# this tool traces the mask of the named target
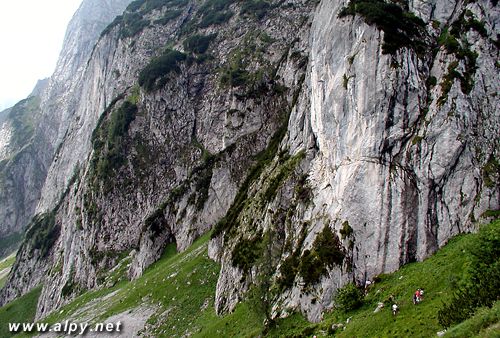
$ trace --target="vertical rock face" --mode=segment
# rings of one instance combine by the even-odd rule
[[[181,251],[200,235],[213,228],[209,255],[222,264],[215,305],[219,314],[232,309],[252,285],[275,292],[266,296],[270,316],[282,316],[291,311],[302,311],[312,320],[320,320],[322,311],[332,307],[335,290],[350,281],[361,283],[377,274],[394,270],[406,263],[425,258],[455,234],[471,230],[484,211],[499,208],[499,168],[498,45],[498,8],[487,0],[472,3],[411,1],[398,13],[409,22],[398,32],[372,21],[372,26],[346,1],[302,1],[269,2],[263,11],[237,1],[135,2],[107,28],[94,47],[80,41],[81,29],[67,36],[68,53],[64,53],[48,90],[59,100],[41,100],[42,112],[53,112],[42,127],[44,144],[57,149],[49,170],[38,209],[9,280],[1,295],[0,304],[11,300],[41,282],[44,286],[37,310],[40,318],[86,289],[104,286],[106,271],[127,255],[130,259],[129,278],[137,278],[173,241]],[[57,84],[69,80],[67,92]],[[80,59],[79,47],[88,55]]]
[[[418,53],[415,48],[398,48],[396,52],[384,54],[384,45],[388,34],[365,22],[361,15],[339,15],[347,3],[342,1],[322,1],[315,14],[310,33],[310,58],[305,87],[290,118],[287,138],[281,147],[295,154],[301,150],[308,150],[299,172],[306,174],[312,197],[310,201],[300,201],[294,175],[282,184],[274,199],[257,212],[246,206],[238,218],[239,230],[226,231],[225,240],[213,240],[211,254],[222,261],[222,270],[218,285],[216,304],[219,313],[233,308],[241,294],[264,268],[262,263],[254,258],[255,268],[245,274],[239,253],[243,239],[250,237],[250,250],[261,251],[252,241],[266,241],[259,233],[282,233],[282,248],[266,244],[277,256],[272,264],[279,268],[279,273],[268,273],[267,277],[286,290],[275,296],[274,315],[282,315],[280,308],[300,310],[312,320],[319,320],[324,309],[331,307],[335,289],[351,280],[363,285],[365,280],[383,272],[393,271],[406,263],[425,258],[457,233],[470,230],[485,210],[499,208],[498,126],[499,116],[497,93],[499,88],[498,67],[498,8],[488,1],[479,1],[472,4],[413,2],[409,7],[425,21],[421,38],[427,46]],[[343,242],[338,257],[343,258],[342,264],[321,260],[318,236],[325,227],[334,230]],[[316,264],[333,266],[324,271],[322,278],[309,281],[311,252]],[[463,44],[453,51],[441,42],[449,28]],[[265,180],[255,184],[254,191],[265,191],[270,183]],[[464,28],[473,20],[477,20],[482,28]],[[262,201],[262,197],[256,192],[251,198]],[[295,195],[288,192],[295,185]]]
[[[82,76],[93,47],[103,29],[123,10],[130,0],[117,0],[95,1],[86,0],[82,3],[69,24],[61,53],[55,72],[50,79],[39,81],[30,97],[18,104],[5,115],[5,119],[0,119],[0,159],[2,164],[0,168],[0,246],[0,255],[12,249],[22,238],[22,234],[33,215],[41,197],[39,212],[47,209],[47,205],[54,202],[61,190],[54,182],[54,174],[50,174],[46,184],[47,172],[55,172],[49,167],[54,166],[53,161],[55,150],[68,132],[69,121],[73,118],[79,103]],[[61,185],[67,180],[65,171],[59,170],[63,181]],[[70,168],[65,170],[71,171],[75,163],[67,163]]]
[[[33,95],[17,104],[3,113],[3,118],[0,118],[0,250],[0,256],[10,254],[19,244],[22,239],[22,232],[32,216],[36,206],[46,170],[43,164],[42,159],[34,143],[34,131],[40,112],[40,99],[35,90]]]
[[[61,147],[65,144],[65,137],[77,133],[81,126],[75,121],[85,106],[92,103],[83,101],[89,98],[85,96],[85,88],[82,84],[92,51],[102,31],[118,14],[122,13],[131,0],[84,0],[68,25],[61,53],[54,73],[50,79],[49,85],[41,103],[44,121],[40,126],[40,135],[52,151],[51,155],[55,157],[49,165],[46,182],[42,190],[41,199],[37,208],[37,213],[44,212],[50,209],[59,198],[73,172],[76,162],[66,158],[58,158],[65,154]],[[89,150],[87,146],[75,146],[71,152],[75,158]],[[105,106],[105,102],[94,103],[101,109]]]

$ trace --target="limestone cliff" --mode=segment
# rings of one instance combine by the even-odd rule
[[[349,5],[342,1],[322,1],[315,14],[310,33],[310,58],[304,89],[290,118],[287,136],[280,148],[293,155],[306,150],[302,167],[295,172],[303,174],[310,196],[305,202],[300,200],[303,182],[293,177],[280,183],[272,198],[257,212],[247,205],[238,217],[239,227],[226,229],[225,244],[220,237],[213,241],[213,255],[221,260],[223,267],[219,281],[217,301],[219,311],[231,310],[241,294],[265,267],[262,263],[245,275],[238,254],[242,249],[241,237],[249,244],[270,233],[275,239],[263,249],[274,253],[270,264],[279,268],[279,273],[267,274],[280,288],[272,300],[275,305],[273,315],[279,315],[279,309],[301,310],[312,320],[320,320],[322,311],[333,306],[332,299],[336,288],[352,280],[360,284],[378,274],[396,270],[403,264],[427,257],[456,233],[473,230],[473,225],[487,209],[499,209],[499,103],[497,97],[500,83],[498,76],[498,7],[490,1],[478,1],[470,4],[410,1],[401,19],[402,45],[394,47],[396,33],[381,24],[354,1]],[[258,192],[272,187],[277,177],[256,183],[254,190]],[[322,254],[321,249],[328,243],[338,251],[335,258]],[[339,236],[325,243],[325,228],[331,229]],[[250,245],[251,250],[262,251],[257,245]],[[256,192],[251,199],[262,199]],[[416,25],[413,33],[407,28]],[[237,231],[228,237],[228,231]]]
[[[94,45],[102,30],[123,10],[130,0],[119,0],[93,1],[87,0],[82,3],[69,24],[61,53],[54,73],[51,78],[39,81],[31,95],[5,114],[5,119],[0,118],[0,254],[9,253],[23,237],[23,233],[34,214],[41,196],[43,198],[39,210],[44,210],[45,200],[54,200],[53,191],[58,191],[51,179],[45,183],[47,173],[53,164],[55,153],[68,131],[68,122],[72,117],[79,103],[81,77]]]
[[[42,282],[44,286],[37,310],[40,318],[86,289],[103,287],[107,271],[125,256],[130,256],[129,278],[135,278],[159,257],[167,243],[176,242],[178,250],[184,250],[199,236],[213,228],[210,256],[222,264],[215,303],[219,314],[232,309],[251,286],[267,290],[264,298],[271,317],[299,310],[315,321],[331,306],[336,289],[351,280],[361,284],[367,279],[430,255],[456,233],[470,231],[486,210],[499,208],[499,150],[498,5],[490,1],[460,2],[415,1],[391,3],[379,1],[213,1],[139,1],[135,1],[102,33],[66,102],[72,102],[72,112],[59,119],[49,139],[62,141],[49,171],[38,210],[1,298],[2,304]],[[383,21],[373,8],[391,14]]]

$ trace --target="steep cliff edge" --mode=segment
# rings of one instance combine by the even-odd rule
[[[436,3],[413,1],[403,7],[378,1],[181,1],[136,1],[102,33],[69,101],[75,103],[73,113],[65,117],[50,139],[63,141],[52,164],[39,207],[40,214],[33,221],[10,278],[0,297],[3,304],[39,284],[44,285],[38,308],[40,318],[86,289],[106,286],[107,271],[125,257],[130,259],[129,277],[136,278],[161,255],[166,245],[175,241],[178,250],[184,250],[201,234],[214,229],[208,253],[221,264],[215,303],[218,314],[231,310],[251,287],[261,289],[268,317],[285,315],[291,311],[302,311],[311,320],[318,321],[323,311],[332,307],[335,290],[349,281],[361,283],[379,273],[393,271],[406,263],[427,257],[456,233],[469,231],[485,211],[499,209],[498,65],[498,7],[489,1]],[[379,14],[391,13],[389,24]]]
[[[59,199],[71,176],[76,162],[65,159],[63,147],[68,143],[65,139],[68,135],[74,136],[82,126],[78,124],[81,113],[88,105],[94,104],[86,101],[85,90],[85,76],[93,49],[103,30],[115,17],[121,13],[132,0],[84,0],[73,17],[68,26],[63,45],[54,74],[51,76],[49,84],[41,103],[43,121],[39,126],[39,133],[40,137],[50,149],[50,160],[47,164],[48,169],[46,181],[42,190],[36,213],[41,213],[50,210]],[[86,147],[74,146],[70,152],[77,158],[81,151],[87,151]],[[96,106],[102,108],[105,103],[96,101]]]
[[[22,232],[32,216],[38,200],[40,190],[43,184],[45,168],[41,163],[41,159],[33,142],[35,125],[40,111],[40,96],[32,95],[1,114],[5,115],[0,120],[0,232],[0,257],[10,254],[19,245],[23,236]]]
[[[123,10],[130,0],[94,1],[87,0],[82,3],[69,24],[57,67],[51,78],[39,82],[30,96],[16,105],[0,122],[0,244],[0,251],[9,251],[22,239],[23,233],[34,214],[41,196],[42,200],[38,209],[43,211],[46,199],[54,200],[47,190],[54,191],[52,180],[45,182],[49,169],[53,164],[54,154],[68,129],[67,125],[77,107],[82,74],[94,45],[102,30]]]

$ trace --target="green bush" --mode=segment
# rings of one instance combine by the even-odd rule
[[[205,28],[214,25],[218,25],[227,22],[233,16],[233,12],[229,11],[224,11],[226,12],[211,12],[203,16],[202,20],[200,21],[199,26],[201,28]]]
[[[142,14],[135,12],[131,13],[124,13],[122,21],[122,26],[120,32],[120,36],[123,38],[132,37],[136,35],[149,25],[149,20],[143,19]]]
[[[485,165],[483,166],[482,171],[483,180],[485,185],[489,188],[493,188],[497,186],[500,182],[500,164],[498,160],[493,156],[490,156],[490,157]]]
[[[199,13],[201,16],[201,20],[199,24],[199,28],[204,28],[213,25],[217,25],[226,22],[233,16],[233,12],[229,10],[229,6],[235,1],[233,0],[207,0],[204,5],[200,7]]]
[[[178,17],[182,14],[183,11],[181,10],[173,10],[166,12],[163,16],[163,17],[155,21],[156,24],[164,25],[171,21],[172,20]]]
[[[442,93],[438,101],[438,105],[441,105],[447,101],[448,95],[455,80],[457,79],[460,81],[461,91],[466,94],[469,94],[474,85],[474,77],[477,66],[477,60],[478,54],[467,48],[459,46],[452,49],[458,59],[462,61],[464,65],[464,70],[461,72],[457,71],[459,61],[454,61],[449,64],[447,73],[443,78],[441,85]],[[446,47],[450,54],[452,51]]]
[[[131,2],[128,6],[126,10],[129,12],[136,12],[140,10],[144,13],[148,13],[152,11],[163,7],[168,5],[172,7],[173,6],[185,6],[188,2],[188,0],[138,0]]]
[[[204,170],[199,174],[195,187],[197,195],[195,204],[196,210],[201,211],[209,197],[209,190],[213,174],[212,165]]]
[[[95,152],[93,161],[94,171],[97,177],[101,179],[110,177],[114,171],[121,167],[125,163],[126,158],[124,154],[125,138],[128,132],[130,125],[135,118],[138,110],[138,106],[127,99],[121,107],[111,112],[110,120],[105,122],[101,120],[93,133],[92,137],[93,147]],[[103,117],[107,114],[103,112]]]
[[[298,239],[296,250],[291,253],[282,263],[280,269],[280,276],[277,281],[277,285],[280,290],[285,290],[293,286],[293,283],[298,273],[300,265],[300,253],[307,234],[306,230],[307,228],[307,223],[304,223]],[[285,245],[285,251],[292,251],[292,242],[290,238]]]
[[[243,14],[254,15],[256,18],[261,19],[266,15],[271,6],[269,2],[261,0],[252,0],[248,1],[245,1],[242,6],[241,8],[241,12],[239,13]]]
[[[445,28],[440,35],[438,39],[438,44],[445,47],[445,48],[448,52],[449,53],[455,53],[459,51],[460,47],[460,45],[455,36],[449,32],[448,28]]]
[[[346,222],[343,222],[343,226],[340,232],[342,239],[344,239],[352,236],[353,232],[353,230],[350,226],[348,221],[344,221]]]
[[[368,25],[376,25],[378,29],[384,31],[383,53],[394,53],[399,49],[405,47],[409,47],[414,49],[418,52],[423,52],[427,49],[423,42],[425,29],[425,23],[413,14],[404,10],[399,6],[393,3],[388,3],[382,0],[351,0],[347,7],[344,7],[339,14],[340,18],[350,15],[361,15]]]
[[[154,10],[167,5],[174,6],[184,6],[189,2],[186,0],[136,0],[129,4],[124,14],[116,17],[113,22],[106,27],[101,33],[101,37],[105,35],[111,31],[111,29],[118,25],[121,25],[120,33],[120,37],[125,38],[135,36],[151,23],[149,20],[144,18],[144,15]],[[164,25],[181,14],[183,10],[170,10],[165,13],[163,17],[155,21],[156,24]]]
[[[485,226],[481,229],[477,240],[471,249],[469,256],[468,268],[465,274],[464,279],[458,288],[454,293],[451,300],[443,305],[438,314],[439,323],[444,327],[448,327],[459,323],[473,316],[476,310],[481,307],[491,307],[500,297],[500,222],[495,222]]]
[[[312,190],[307,180],[309,175],[305,174],[299,178],[299,179],[295,188],[295,193],[298,200],[306,204],[308,204],[311,200],[313,195]]]
[[[426,84],[428,88],[429,89],[437,85],[437,78],[433,76],[431,76],[427,79]]]
[[[187,38],[184,42],[183,45],[186,51],[197,54],[202,54],[206,52],[209,46],[211,41],[215,38],[216,35],[212,34],[207,36],[201,35],[196,34]]]
[[[251,75],[241,64],[235,63],[230,66],[221,77],[221,85],[228,85],[232,87],[237,87],[246,85],[250,81]]]
[[[76,283],[71,279],[69,279],[65,284],[62,289],[61,291],[61,295],[64,297],[67,297],[78,291],[79,287],[77,283]]]
[[[301,258],[299,269],[299,273],[307,286],[319,282],[320,278],[328,272],[328,270],[335,266],[342,266],[345,256],[344,250],[340,241],[336,234],[335,235],[327,224],[320,234],[316,237],[311,250],[305,250]]]
[[[342,288],[338,289],[335,298],[335,303],[337,308],[342,311],[347,312],[355,310],[359,308],[363,303],[363,293],[354,283],[350,283]]]
[[[458,62],[452,62],[448,68],[448,72],[443,79],[442,88],[442,94],[438,100],[438,104],[441,105],[447,101],[448,94],[455,79],[460,81],[462,93],[469,94],[474,85],[474,77],[477,67],[477,62],[478,54],[470,49],[466,42],[460,43],[461,39],[461,35],[472,29],[476,30],[482,35],[487,34],[484,24],[474,19],[465,20],[466,13],[462,13],[458,19],[449,27],[444,28],[438,40],[438,44],[444,47],[448,53],[455,54],[458,60],[462,62],[464,69],[461,73],[457,71]]]
[[[238,267],[246,273],[251,269],[254,264],[262,255],[263,250],[262,241],[262,237],[259,235],[252,239],[241,239],[236,245],[232,253],[232,262],[233,266]]]
[[[477,310],[474,316],[447,331],[446,336],[448,338],[477,337],[496,337],[493,335],[487,335],[486,331],[498,331],[497,327],[500,320],[500,301],[497,301],[492,308],[484,307]]]
[[[485,217],[491,217],[496,219],[500,218],[500,210],[494,210],[488,209],[490,210],[487,210],[480,216]]]
[[[34,217],[26,233],[25,238],[31,245],[31,250],[39,250],[41,257],[45,257],[49,255],[50,250],[53,246],[59,237],[60,231],[61,229],[60,224],[56,223],[55,219],[55,215],[54,211],[49,213],[41,214]]]
[[[152,59],[148,65],[140,72],[139,77],[139,85],[147,91],[151,91],[158,88],[156,81],[160,78],[165,76],[172,72],[179,72],[180,69],[178,64],[186,59],[186,55],[182,53],[175,50],[168,50],[159,57]]]
[[[123,137],[128,131],[129,127],[131,123],[135,118],[138,109],[136,105],[126,100],[121,107],[112,114],[109,125],[108,142],[112,144],[116,143],[118,137]]]
[[[481,36],[486,38],[488,37],[488,33],[485,27],[485,23],[478,20],[474,18],[472,13],[469,11],[465,11],[461,13],[458,19],[453,22],[451,26],[451,32],[455,35],[459,35],[467,32],[471,30],[477,31]]]
[[[235,0],[207,0],[200,8],[199,12],[203,15],[204,15],[208,14],[213,11],[220,11],[227,10],[231,4],[235,2]]]
[[[280,269],[281,275],[278,281],[278,284],[283,291],[293,286],[294,281],[298,271],[297,269],[300,263],[299,257],[297,254],[293,254],[283,261]]]

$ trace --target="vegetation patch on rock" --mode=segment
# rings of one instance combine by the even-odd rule
[[[341,18],[348,16],[361,15],[368,25],[376,25],[378,29],[384,31],[383,53],[389,54],[393,54],[399,49],[404,47],[413,48],[417,53],[426,52],[426,46],[424,42],[425,32],[425,23],[421,19],[394,3],[381,0],[351,0],[348,5],[340,11],[339,16]]]
[[[93,134],[92,139],[94,154],[92,161],[93,172],[98,179],[102,180],[113,176],[121,166],[126,163],[126,157],[125,153],[126,141],[127,136],[130,125],[135,119],[138,109],[137,105],[129,100],[125,100],[119,108],[114,110],[111,108],[104,112],[100,121]],[[109,118],[105,120],[107,113],[111,110]]]
[[[342,266],[345,257],[345,253],[341,243],[337,235],[326,225],[323,230],[316,238],[311,249],[312,250],[305,250],[301,257],[298,271],[300,276],[302,277],[306,285],[313,285],[320,281],[321,277],[325,275],[329,270],[335,266]]]
[[[152,59],[146,67],[142,69],[139,75],[139,85],[149,92],[162,87],[164,84],[163,82],[157,83],[157,80],[160,80],[172,72],[180,72],[179,63],[186,59],[186,55],[178,51],[171,49],[167,49],[161,56]]]

